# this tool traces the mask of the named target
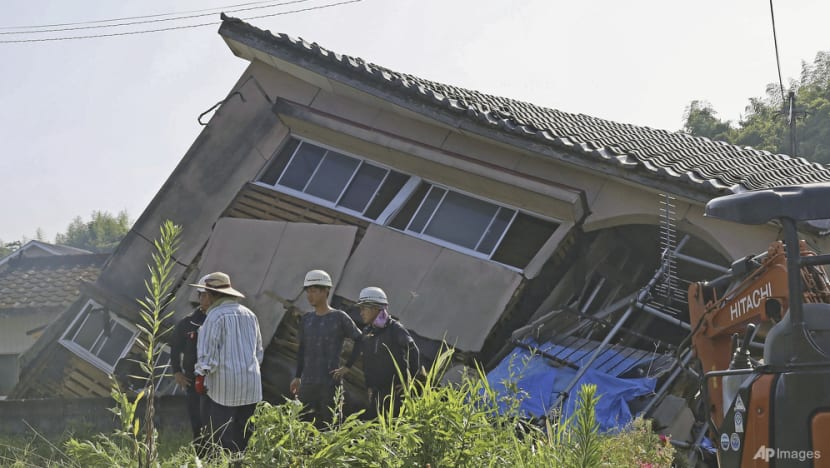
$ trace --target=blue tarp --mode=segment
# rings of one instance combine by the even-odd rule
[[[515,387],[525,397],[520,400],[519,409],[524,417],[543,417],[547,415],[561,392],[565,389],[576,374],[576,370],[566,367],[558,368],[552,367],[546,359],[523,348],[515,348],[497,367],[487,374],[488,381],[500,398],[499,406],[502,411],[507,410],[509,405],[502,397],[512,397],[516,396]],[[602,431],[608,431],[626,425],[633,419],[628,402],[637,397],[653,393],[657,379],[649,378],[623,379],[595,369],[593,365],[580,379],[565,402],[562,415],[566,418],[573,414],[578,398],[578,392],[583,384],[595,384],[600,397],[596,410],[597,420]],[[527,341],[528,345],[538,347],[535,342]],[[549,343],[540,348],[545,349]]]

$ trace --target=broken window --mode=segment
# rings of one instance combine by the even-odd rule
[[[107,372],[112,372],[117,362],[128,350],[132,345],[136,332],[131,326],[117,318],[112,314],[94,301],[90,300],[61,339],[61,343],[76,354]]]
[[[408,179],[408,176],[360,159],[304,141],[292,139],[282,149],[259,179],[263,183],[303,194],[325,205],[336,207],[374,220],[391,201]]]

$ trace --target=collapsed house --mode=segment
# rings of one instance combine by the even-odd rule
[[[0,260],[0,319],[3,325],[0,329],[0,397],[9,393],[18,381],[19,367],[19,356],[29,349],[39,337],[42,331],[76,300],[79,293],[78,280],[94,281],[108,255],[91,253],[85,250],[33,240],[28,242],[12,253]]]
[[[177,287],[174,309],[178,318],[192,311],[193,291],[186,286],[213,269],[227,272],[259,318],[266,349],[263,378],[266,399],[277,400],[286,393],[296,356],[296,311],[309,309],[300,287],[305,271],[324,268],[334,276],[333,305],[348,308],[365,285],[381,286],[390,295],[390,311],[408,327],[429,359],[447,342],[463,357],[495,366],[517,348],[530,347],[558,365],[577,367],[577,374],[594,365],[618,376],[662,372],[672,382],[691,355],[676,353],[689,328],[684,299],[687,283],[717,276],[735,259],[762,250],[780,235],[775,225],[742,226],[703,217],[703,205],[715,196],[752,189],[830,180],[830,170],[808,161],[651,128],[621,124],[429,81],[324,49],[319,45],[262,30],[234,18],[225,18],[218,32],[233,53],[251,63],[114,254],[96,282],[84,283],[81,296],[23,357],[23,376],[11,395],[17,398],[108,394],[107,372],[135,346],[137,304],[160,224],[170,219],[184,228],[173,272]],[[820,251],[826,242],[812,231],[804,234]],[[360,386],[360,375],[352,374],[349,384]],[[625,364],[613,364],[614,356],[624,356]]]

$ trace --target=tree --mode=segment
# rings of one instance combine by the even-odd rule
[[[803,63],[800,78],[789,83],[789,90],[782,90],[779,84],[771,84],[767,86],[765,98],[750,98],[745,117],[733,128],[730,122],[719,120],[709,103],[693,100],[684,113],[684,130],[694,136],[702,136],[776,153],[782,153],[799,156],[815,162],[830,163],[830,51],[818,53],[812,64]],[[786,108],[789,103],[781,100],[790,90],[795,92],[797,110],[802,111],[796,123],[797,151],[794,155],[790,143],[790,136]]]
[[[14,252],[19,249],[22,244],[18,241],[10,242],[5,242],[0,239],[0,258],[3,258]]]
[[[104,211],[93,211],[89,221],[85,223],[79,215],[69,224],[65,233],[56,235],[55,243],[84,249],[99,253],[105,253],[112,252],[129,230],[131,225],[127,212],[122,211],[116,216]]]
[[[685,122],[683,130],[687,133],[697,136],[707,137],[714,140],[728,140],[731,128],[729,122],[723,122],[716,118],[716,113],[709,102],[694,100],[687,107],[684,113],[684,118]]]

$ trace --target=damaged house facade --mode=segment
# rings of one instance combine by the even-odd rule
[[[734,259],[762,251],[781,234],[775,225],[742,226],[703,217],[704,203],[716,196],[764,187],[830,181],[830,170],[808,161],[671,132],[612,122],[450,86],[397,72],[296,39],[263,31],[237,19],[225,18],[219,32],[233,54],[251,63],[95,281],[84,285],[81,296],[22,358],[23,375],[11,396],[29,398],[62,395],[108,395],[107,373],[135,344],[136,298],[144,296],[144,279],[160,224],[167,218],[184,227],[174,273],[177,283],[176,316],[192,311],[193,290],[185,286],[211,270],[227,271],[259,318],[266,349],[263,376],[266,399],[277,401],[287,390],[296,356],[296,311],[310,309],[301,290],[302,276],[310,269],[325,269],[334,276],[333,304],[348,309],[364,286],[380,286],[390,295],[390,311],[410,329],[427,358],[435,356],[443,340],[456,348],[462,359],[475,358],[490,368],[528,337],[540,343],[565,333],[593,351],[598,344],[635,351],[625,368],[609,371],[621,375],[651,355],[670,355],[688,331],[688,313],[683,303],[688,282],[711,278],[722,273]],[[674,252],[668,274],[656,275],[665,251]],[[821,251],[824,239],[809,232],[804,235]],[[362,385],[359,372],[351,373],[349,384]],[[619,333],[602,344],[610,329]],[[552,357],[568,364],[567,355]]]

